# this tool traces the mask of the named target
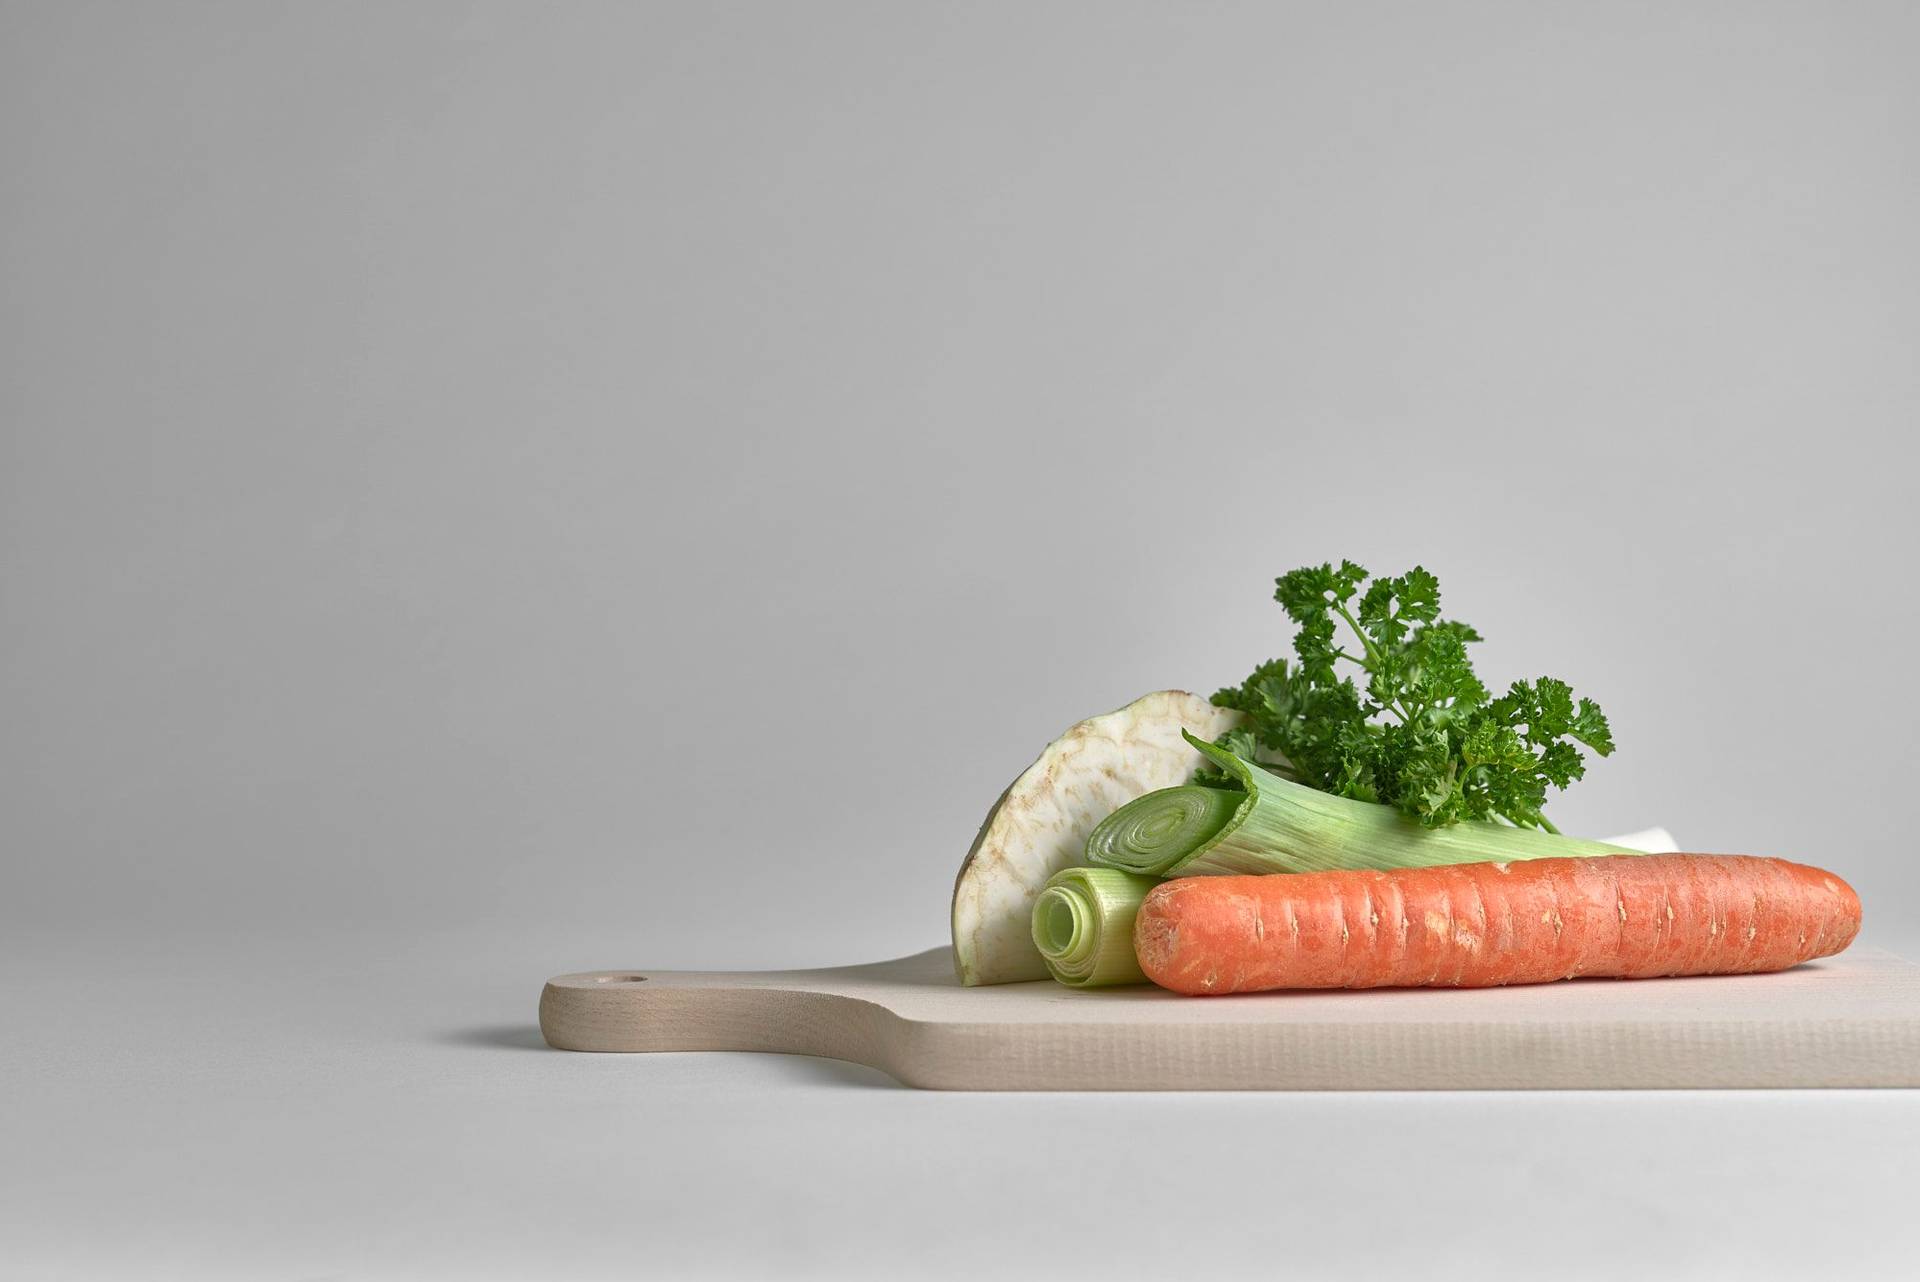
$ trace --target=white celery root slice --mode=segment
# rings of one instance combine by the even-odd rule
[[[1046,979],[1050,974],[1031,937],[1032,906],[1051,875],[1082,862],[1087,834],[1115,809],[1151,791],[1187,783],[1203,758],[1180,737],[1183,729],[1211,741],[1236,724],[1240,715],[1186,691],[1153,692],[1118,710],[1080,722],[1061,735],[1008,787],[986,818],[960,870],[952,902],[953,951],[960,982],[970,986]]]

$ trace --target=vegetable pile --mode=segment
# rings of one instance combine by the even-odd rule
[[[1014,784],[988,819],[955,888],[955,953],[963,984],[1051,976],[1074,988],[1143,982],[1194,995],[1315,987],[1482,986],[1586,976],[1639,977],[1776,971],[1845,949],[1859,929],[1860,901],[1843,880],[1813,867],[1757,857],[1653,853],[1561,835],[1544,813],[1547,794],[1584,776],[1587,750],[1606,757],[1615,747],[1602,709],[1553,677],[1513,682],[1497,697],[1478,678],[1466,648],[1482,638],[1470,625],[1441,618],[1439,584],[1423,567],[1380,579],[1351,561],[1300,568],[1277,579],[1275,596],[1296,627],[1293,660],[1272,659],[1207,703],[1171,690],[1075,727]],[[1671,852],[1672,841],[1656,831],[1636,845]]]

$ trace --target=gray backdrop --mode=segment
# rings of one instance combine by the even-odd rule
[[[505,1120],[551,1091],[553,1134],[606,1117],[575,1094],[682,1070],[543,1058],[516,1080],[484,1056],[521,1038],[544,974],[613,964],[739,967],[878,959],[943,940],[952,872],[996,792],[1062,727],[1157,687],[1215,688],[1287,644],[1272,576],[1327,557],[1434,569],[1494,680],[1551,671],[1605,704],[1622,748],[1551,811],[1574,833],[1667,825],[1691,848],[1783,854],[1830,866],[1860,887],[1872,942],[1920,935],[1913,836],[1914,426],[1920,406],[1920,9],[1910,4],[82,4],[0,0],[0,933],[24,1003],[78,991],[138,1005],[146,1044],[98,1014],[82,1069],[65,1032],[18,1044],[48,1084],[12,1120],[41,1155],[8,1173],[11,1211],[70,1245],[121,1178],[128,1251],[190,1224],[244,1252],[246,1224],[309,1225],[310,1255],[258,1243],[252,1271],[374,1240],[400,1260],[407,1215],[543,1275],[523,1188],[473,1183],[472,1099]],[[1506,1170],[1667,1227],[1671,1261],[1746,1269],[1911,1263],[1886,1113],[1776,1117],[1531,1100],[1503,1115],[1521,1136],[1583,1116],[1618,1143],[1612,1175],[1519,1147]],[[1726,1154],[1758,1125],[1797,1160],[1848,1124],[1853,1155],[1687,1201],[1686,1178],[1634,1205],[1646,1142]],[[222,1137],[198,1179],[129,1166],[97,1110],[168,1079],[203,1083],[193,1121],[112,1116],[156,1147]],[[1431,1233],[1483,1219],[1447,1154],[1479,1143],[1478,1104],[1419,1108],[1433,1132]],[[1151,1115],[1216,1158],[1252,1126],[1300,1133],[1282,1099]],[[769,1158],[723,1124],[721,1157],[626,1170],[627,1179],[744,1198],[737,1172]],[[458,1033],[411,1077],[367,1078],[373,1025],[397,1047],[484,1008],[507,1031]],[[1313,1124],[1410,1161],[1396,1105],[1313,1101]],[[336,1141],[465,1200],[346,1206],[363,1174]],[[943,1201],[886,1202],[913,1181],[875,1138],[855,1171],[897,1226]],[[1015,1115],[968,1103],[916,1134],[921,1153],[955,1153]],[[246,1174],[292,1151],[334,1184],[287,1205]],[[615,1160],[581,1131],[595,1163],[516,1167],[575,1210],[594,1194],[548,1177]],[[1686,1255],[1685,1214],[1700,1214],[1736,1256]],[[766,1260],[820,1262],[792,1220]],[[438,1146],[402,1137],[429,1106],[446,1109]],[[1534,1207],[1542,1242],[1580,1232],[1580,1219]],[[667,1213],[639,1195],[605,1208],[614,1221]],[[649,1114],[639,1145],[693,1134]],[[398,1081],[417,1091],[403,1117],[377,1112]],[[168,1045],[171,1079],[125,1045]],[[253,1109],[313,1133],[253,1132]]]
[[[0,799],[12,920],[168,920],[216,930],[238,918],[615,922],[647,957],[704,964],[877,955],[939,940],[953,868],[995,792],[1067,723],[1165,685],[1211,690],[1287,644],[1271,577],[1325,557],[1433,568],[1495,679],[1552,671],[1603,701],[1622,748],[1552,810],[1574,832],[1667,824],[1691,847],[1797,855],[1855,879],[1875,925],[1897,918],[1920,890],[1904,808],[1914,758],[1912,429],[1920,403],[1918,11],[1909,5],[903,6],[899,5],[7,5],[1,46],[0,473]]]

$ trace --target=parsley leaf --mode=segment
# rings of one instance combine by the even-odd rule
[[[1243,713],[1243,723],[1218,741],[1239,755],[1330,793],[1391,805],[1430,827],[1498,817],[1516,825],[1557,831],[1543,814],[1547,790],[1567,787],[1586,771],[1581,746],[1605,757],[1614,749],[1610,726],[1598,705],[1551,676],[1515,682],[1496,699],[1476,675],[1466,647],[1482,638],[1470,625],[1443,618],[1437,578],[1419,565],[1397,577],[1375,577],[1352,561],[1297,568],[1276,580],[1275,597],[1295,625],[1293,665],[1280,658],[1261,663],[1240,685],[1217,691],[1212,702]],[[1206,768],[1195,779],[1210,786],[1235,787],[1225,774]]]

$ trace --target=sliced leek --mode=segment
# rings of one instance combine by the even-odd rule
[[[1148,982],[1136,959],[1133,938],[1136,917],[1144,897],[1159,880],[1106,868],[1071,867],[1051,877],[1036,900],[1032,916],[1032,939],[1054,979],[1069,986],[1091,987]]]
[[[1139,875],[1165,877],[1306,872],[1356,868],[1389,869],[1472,862],[1637,853],[1625,847],[1488,822],[1463,822],[1442,828],[1427,828],[1390,807],[1337,796],[1284,780],[1229,751],[1187,735],[1190,742],[1242,784],[1243,793],[1187,785],[1149,793],[1119,808],[1091,832],[1086,857],[1091,864]],[[1222,800],[1210,802],[1194,794],[1213,792]]]

